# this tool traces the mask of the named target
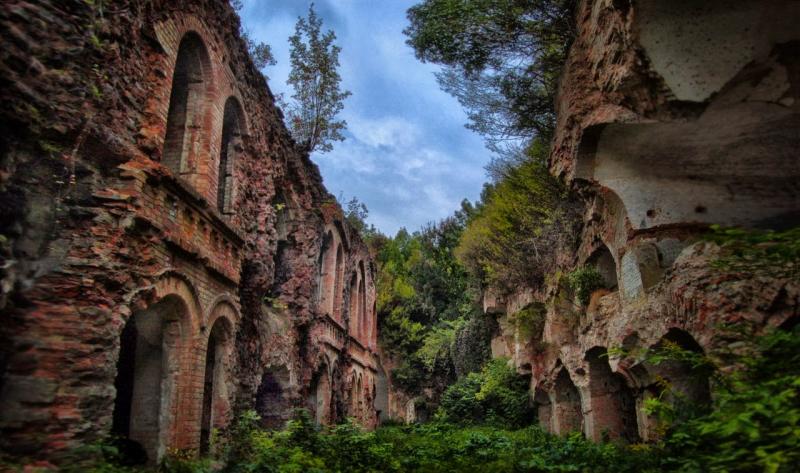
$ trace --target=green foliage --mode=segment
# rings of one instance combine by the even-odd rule
[[[507,359],[499,358],[487,363],[481,371],[470,373],[449,387],[442,396],[437,417],[446,422],[468,425],[493,425],[517,428],[530,424],[534,419],[528,390],[529,386],[528,379],[519,375],[509,366]]]
[[[708,414],[680,424],[665,442],[671,456],[664,462],[673,470],[689,472],[792,472],[800,470],[800,326],[791,331],[778,330],[761,337],[750,338],[747,349],[739,351],[736,361],[740,368],[730,373],[717,372],[715,376],[714,409]]]
[[[596,267],[590,265],[577,268],[566,275],[566,282],[575,295],[580,304],[585,305],[589,302],[591,294],[595,291],[604,287],[604,281],[602,276]]]
[[[394,384],[410,394],[419,394],[427,390],[435,398],[456,378],[455,351],[459,334],[467,328],[475,335],[470,341],[479,341],[480,345],[469,349],[481,351],[488,347],[490,338],[475,330],[476,326],[469,323],[476,316],[474,302],[476,298],[471,289],[466,271],[453,254],[466,220],[466,211],[460,211],[451,217],[412,234],[403,229],[393,238],[381,240],[376,259],[378,263],[377,305],[380,327],[380,341],[386,351],[398,358],[400,365],[391,373]]]
[[[533,287],[543,282],[546,275],[555,272],[558,251],[571,251],[576,244],[580,223],[578,205],[562,184],[555,179],[544,164],[548,148],[537,140],[527,160],[509,170],[499,182],[485,187],[481,203],[477,204],[464,231],[456,251],[457,256],[473,277],[485,284],[504,292],[510,292],[521,287]]]
[[[547,315],[547,310],[544,304],[535,302],[527,305],[523,308],[509,317],[509,321],[513,323],[519,335],[525,339],[541,340]]]
[[[491,359],[491,340],[498,328],[497,323],[490,315],[486,315],[477,310],[462,327],[455,333],[455,339],[451,349],[456,376],[461,377],[471,372],[480,371],[485,362]]]
[[[734,228],[723,228],[716,225],[711,227],[711,232],[707,238],[722,246],[721,258],[714,263],[718,268],[728,271],[745,273],[749,275],[758,275],[797,280],[800,276],[800,226],[781,232],[770,230],[765,231]]]
[[[344,211],[344,216],[350,227],[356,230],[363,240],[368,244],[374,239],[382,237],[374,226],[367,223],[366,220],[369,214],[369,211],[365,203],[360,202],[358,198],[354,196],[342,206]],[[343,198],[340,194],[339,202],[343,202]]]
[[[343,102],[351,93],[340,89],[341,78],[338,72],[340,47],[335,44],[336,36],[332,30],[321,33],[322,20],[316,15],[313,3],[309,7],[308,18],[298,18],[295,28],[295,33],[289,38],[291,70],[287,82],[294,89],[293,100],[286,110],[287,124],[295,140],[303,150],[310,153],[317,150],[325,153],[333,149],[332,141],[344,141],[343,131],[346,127],[346,121],[334,119],[343,108]]]

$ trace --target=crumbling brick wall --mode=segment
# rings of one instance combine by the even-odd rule
[[[347,321],[358,316],[362,327],[374,327],[374,275],[369,252],[324,187],[317,166],[295,148],[264,78],[252,63],[239,33],[239,19],[223,0],[130,2],[9,2],[0,13],[2,124],[0,175],[0,279],[0,448],[13,455],[55,459],[75,446],[104,437],[114,430],[140,443],[152,461],[169,449],[206,449],[209,429],[224,427],[238,410],[260,408],[265,419],[286,419],[291,407],[318,407],[309,399],[324,397],[327,413],[316,415],[324,423],[352,414],[370,426],[376,418],[368,389],[359,394],[361,410],[349,410],[351,372],[373,379],[376,371],[374,331],[350,332]],[[326,314],[319,301],[320,270],[326,230],[334,228],[347,244],[341,269],[345,281],[357,274],[364,282],[357,313]],[[323,393],[311,385],[324,361],[330,379]],[[343,288],[334,288],[346,309],[352,296]],[[268,394],[255,401],[266,382]],[[131,421],[132,410],[145,420]]]
[[[631,441],[657,439],[654,421],[644,410],[644,401],[662,393],[658,380],[666,380],[679,397],[692,402],[709,402],[709,380],[695,378],[690,367],[676,362],[654,366],[635,356],[605,355],[614,347],[631,354],[670,343],[695,352],[708,352],[732,342],[719,329],[724,324],[750,324],[758,329],[790,325],[800,314],[800,287],[795,279],[729,272],[715,266],[721,250],[701,237],[710,224],[779,229],[800,224],[800,165],[796,151],[800,145],[800,77],[797,73],[800,55],[800,6],[795,2],[677,1],[635,0],[583,0],[576,9],[577,33],[562,75],[557,102],[558,120],[551,156],[551,171],[580,192],[586,205],[580,245],[575,255],[565,255],[562,274],[588,263],[599,268],[606,287],[595,292],[587,305],[577,301],[561,279],[539,288],[523,288],[505,298],[508,313],[529,302],[542,302],[549,307],[542,339],[527,342],[514,332],[500,334],[492,347],[512,355],[519,370],[532,373],[531,392],[543,425],[551,431],[582,430],[589,439],[620,438]]]

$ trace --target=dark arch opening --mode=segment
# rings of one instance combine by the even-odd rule
[[[582,431],[583,421],[580,394],[577,388],[572,381],[569,374],[566,369],[562,367],[556,378],[554,385],[555,394],[554,419],[555,433],[562,434],[575,431]]]
[[[289,375],[287,370],[283,367],[266,370],[262,376],[261,382],[257,391],[255,407],[257,412],[260,416],[262,425],[266,428],[273,429],[279,429],[283,427],[287,419],[286,415],[289,410],[289,401],[285,394],[285,386],[287,386],[289,381]]]
[[[593,253],[587,261],[587,264],[595,267],[602,277],[605,288],[612,290],[616,290],[618,286],[616,264],[614,259],[609,249],[604,245],[603,245]]]
[[[170,420],[171,404],[177,395],[175,381],[171,375],[175,370],[181,338],[180,321],[186,313],[186,308],[182,300],[176,296],[167,296],[149,307],[131,315],[120,334],[120,351],[117,363],[117,372],[114,383],[117,390],[112,417],[112,433],[119,438],[119,448],[125,463],[134,464],[155,463],[166,451],[166,432]]]
[[[226,102],[224,107],[223,122],[218,175],[217,208],[222,213],[231,213],[233,204],[234,172],[235,158],[243,150],[241,139],[242,110],[240,104],[234,97],[229,97]]]
[[[205,366],[203,400],[201,423],[201,430],[200,453],[208,453],[210,445],[211,432],[217,423],[217,399],[220,395],[220,384],[224,382],[224,363],[225,345],[228,338],[228,331],[225,320],[220,317],[214,324],[210,333],[206,353],[206,362]]]
[[[189,161],[192,144],[200,138],[207,83],[204,65],[208,63],[207,51],[198,34],[189,31],[182,39],[179,48],[173,76],[163,153],[163,164],[177,174],[184,174],[194,172],[193,167]]]
[[[655,352],[664,355],[665,359],[656,365],[646,366],[648,370],[661,387],[665,387],[666,392],[661,393],[661,398],[673,404],[676,422],[682,422],[698,414],[706,411],[711,402],[711,396],[708,370],[697,366],[680,353],[684,352],[689,355],[701,356],[705,353],[702,348],[690,334],[677,328],[673,328],[651,349]]]
[[[313,378],[309,393],[309,405],[313,410],[315,418],[315,422],[319,425],[326,425],[330,423],[330,410],[332,394],[327,364],[323,364],[319,369],[317,373]]]
[[[333,247],[335,241],[333,232],[329,230],[324,234],[319,260],[319,278],[317,290],[318,302],[319,310],[323,313],[333,316],[333,301],[332,297],[335,283],[335,276],[336,254]]]

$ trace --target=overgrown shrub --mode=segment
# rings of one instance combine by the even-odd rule
[[[511,314],[509,320],[523,339],[536,341],[540,341],[544,330],[547,312],[546,306],[543,303],[535,302],[527,305],[515,313]]]
[[[487,363],[479,373],[470,373],[453,384],[443,393],[437,414],[439,419],[449,422],[466,425],[495,425],[516,428],[530,424],[534,419],[528,391],[528,378],[519,375],[509,366],[507,359],[499,358]]]
[[[567,284],[574,293],[577,300],[580,304],[585,305],[589,302],[591,294],[604,286],[604,281],[602,276],[595,266],[588,265],[576,269],[566,275]]]

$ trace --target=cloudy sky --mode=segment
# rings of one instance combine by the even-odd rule
[[[464,128],[467,119],[457,101],[439,89],[433,74],[438,66],[420,63],[405,43],[406,9],[417,2],[413,0],[315,0],[316,11],[323,18],[323,28],[335,30],[342,50],[340,55],[342,86],[354,94],[346,100],[342,117],[349,123],[345,141],[335,143],[333,152],[311,156],[319,165],[328,190],[346,201],[355,196],[367,205],[370,213],[367,221],[391,236],[402,226],[414,231],[429,221],[436,221],[449,215],[458,208],[463,197],[474,201],[478,196],[485,177],[484,165],[489,161],[489,154],[479,136]],[[288,38],[293,32],[297,17],[306,15],[309,2],[305,0],[245,0],[241,15],[245,27],[254,40],[269,43],[279,64],[265,68],[272,91],[290,96],[291,92],[286,84],[289,68]]]

